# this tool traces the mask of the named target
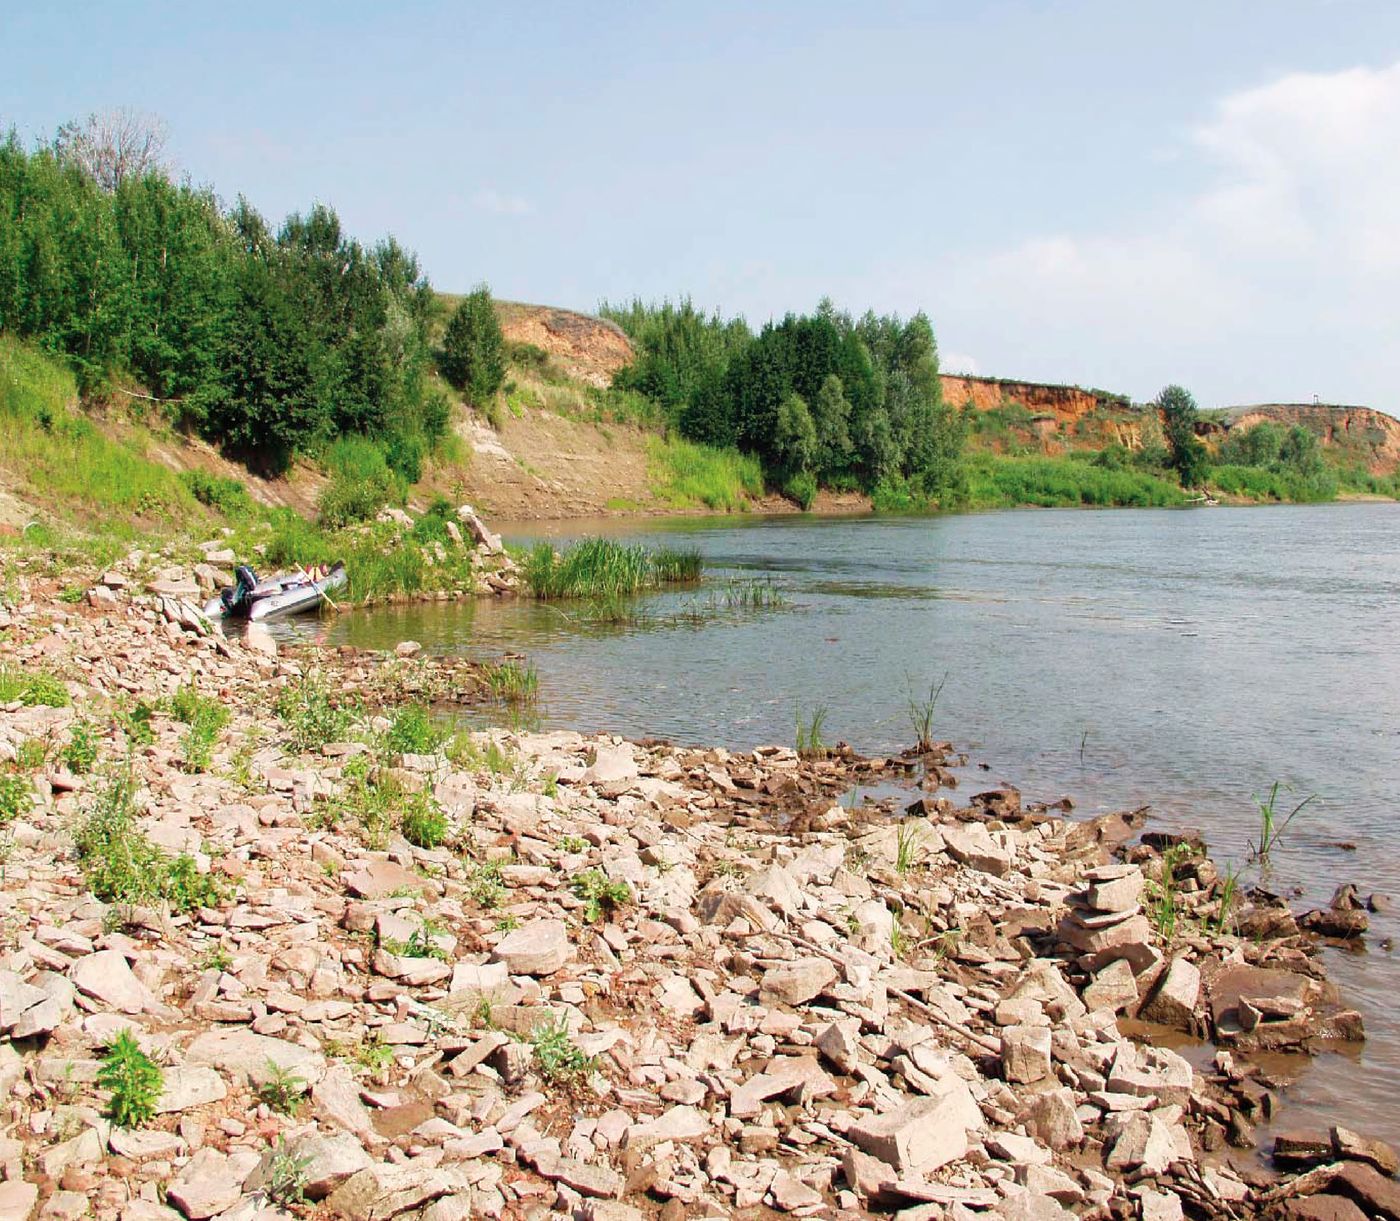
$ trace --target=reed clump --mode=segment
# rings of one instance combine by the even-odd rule
[[[638,545],[626,545],[613,540],[597,538],[582,541],[558,552],[548,543],[539,543],[527,554],[523,568],[525,579],[534,596],[541,599],[604,598],[633,594],[667,584],[695,582],[703,573],[703,562],[698,550],[664,548],[651,550]]]

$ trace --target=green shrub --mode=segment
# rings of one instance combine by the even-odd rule
[[[72,774],[80,775],[88,773],[96,762],[98,751],[94,728],[89,722],[83,721],[75,724],[71,729],[69,743],[64,749],[62,756],[65,765]]]
[[[154,1116],[163,1088],[163,1075],[159,1067],[141,1049],[136,1039],[129,1030],[123,1030],[117,1035],[99,1068],[96,1079],[98,1086],[111,1092],[105,1113],[119,1127],[133,1127],[147,1124]]]
[[[535,1027],[530,1037],[536,1069],[544,1080],[552,1084],[571,1085],[596,1069],[596,1060],[585,1055],[572,1041],[566,1016],[561,1015],[556,1022],[546,1021]]]
[[[329,685],[318,676],[308,675],[295,685],[283,688],[275,702],[275,710],[288,727],[288,738],[297,751],[317,750],[328,743],[344,739],[355,721],[354,712],[335,705],[331,700]]]
[[[600,870],[590,869],[580,873],[571,882],[571,889],[576,896],[584,900],[584,919],[590,923],[601,922],[611,915],[617,907],[630,901],[632,896],[628,883],[621,881],[610,881]]]
[[[256,507],[244,484],[236,479],[218,476],[196,469],[182,472],[181,479],[196,500],[228,517],[246,517],[256,513]]]
[[[230,711],[216,699],[201,696],[192,683],[181,686],[172,699],[172,715],[188,727],[181,743],[184,764],[189,771],[207,771],[212,762],[213,751],[223,729],[230,720]]]
[[[454,312],[445,330],[439,364],[444,376],[451,385],[466,393],[474,405],[483,406],[495,396],[505,379],[505,345],[488,286],[482,285],[464,298]]]
[[[387,504],[402,504],[405,498],[404,478],[392,468],[384,448],[379,444],[359,435],[338,438],[324,453],[321,459],[332,477],[318,499],[318,520],[324,528],[335,529],[371,519]]]
[[[301,1106],[308,1083],[293,1071],[280,1066],[268,1058],[265,1067],[266,1078],[257,1090],[258,1099],[272,1109],[284,1115],[295,1116]]]
[[[0,826],[11,822],[27,813],[33,804],[34,794],[33,786],[27,777],[13,774],[0,774]]]
[[[446,816],[426,792],[406,794],[400,824],[401,833],[408,842],[420,848],[433,849],[444,843],[447,837],[448,825]]]
[[[0,666],[0,704],[19,703],[29,706],[67,707],[70,703],[71,697],[65,684],[58,677],[43,671],[28,673],[10,666]]]
[[[810,509],[816,497],[818,489],[816,478],[811,472],[802,471],[789,478],[784,488],[784,495],[798,505],[804,512]]]
[[[421,704],[409,704],[398,710],[386,735],[386,746],[393,754],[432,754],[447,738],[447,732],[435,724],[427,707]]]

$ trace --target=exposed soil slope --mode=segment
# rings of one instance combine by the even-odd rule
[[[615,323],[592,316],[552,307],[500,301],[497,311],[503,334],[512,342],[533,344],[548,353],[559,367],[571,377],[600,389],[610,385],[614,374],[632,359],[632,347],[625,333]]]
[[[1368,407],[1316,404],[1264,404],[1229,408],[1222,430],[1247,429],[1266,420],[1287,427],[1300,425],[1317,434],[1323,446],[1342,450],[1355,459],[1364,461],[1371,474],[1388,476],[1400,468],[1400,420]]]

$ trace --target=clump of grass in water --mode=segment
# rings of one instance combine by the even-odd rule
[[[559,553],[547,542],[540,542],[527,553],[524,565],[525,579],[535,597],[545,599],[616,596],[634,593],[661,585],[697,581],[703,570],[703,562],[697,550],[662,549],[652,552],[640,546],[624,545],[613,540],[597,538],[582,541]]]
[[[916,736],[916,747],[919,752],[926,753],[933,749],[932,728],[935,707],[950,673],[946,670],[943,677],[936,685],[930,681],[927,697],[919,697],[915,695],[911,678],[906,674],[907,708],[912,728]]]
[[[1171,846],[1162,855],[1160,881],[1149,884],[1149,914],[1160,935],[1169,942],[1174,938],[1178,914],[1177,902],[1179,883],[1176,871],[1178,866],[1192,855],[1192,848],[1184,843]]]
[[[727,609],[746,610],[783,609],[789,605],[788,599],[771,577],[731,580],[722,594],[722,602]]]
[[[482,667],[482,675],[488,689],[493,697],[506,703],[523,704],[534,702],[538,695],[538,674],[533,664],[509,658],[497,663],[488,663]]]
[[[1250,859],[1268,867],[1272,851],[1279,845],[1285,832],[1299,813],[1318,798],[1317,794],[1311,794],[1298,803],[1286,816],[1279,818],[1278,799],[1283,784],[1275,780],[1267,800],[1255,799],[1260,818],[1260,830],[1258,842],[1249,842]]]
[[[795,710],[796,730],[796,750],[801,757],[820,759],[826,757],[829,752],[822,735],[828,711],[825,705],[817,704],[808,712],[800,706]]]

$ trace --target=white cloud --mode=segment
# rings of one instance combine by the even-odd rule
[[[980,372],[979,362],[971,356],[964,353],[940,349],[939,356],[939,367],[941,372],[949,374],[964,374],[975,375]]]
[[[1382,69],[1357,68],[1330,74],[1295,74],[1221,98],[1206,119],[1187,133],[1179,162],[1161,165],[1149,208],[1106,233],[1048,233],[1007,249],[954,261],[945,276],[943,319],[999,373],[1113,382],[1144,395],[1167,379],[1199,384],[1202,401],[1276,397],[1346,397],[1392,408],[1400,404],[1400,352],[1388,340],[1400,327],[1400,123],[1400,64]],[[1195,192],[1173,191],[1173,179],[1189,177],[1208,184]]]
[[[494,188],[487,187],[477,190],[472,197],[473,206],[479,210],[490,214],[504,216],[525,216],[534,213],[533,204],[525,198],[503,193]]]

